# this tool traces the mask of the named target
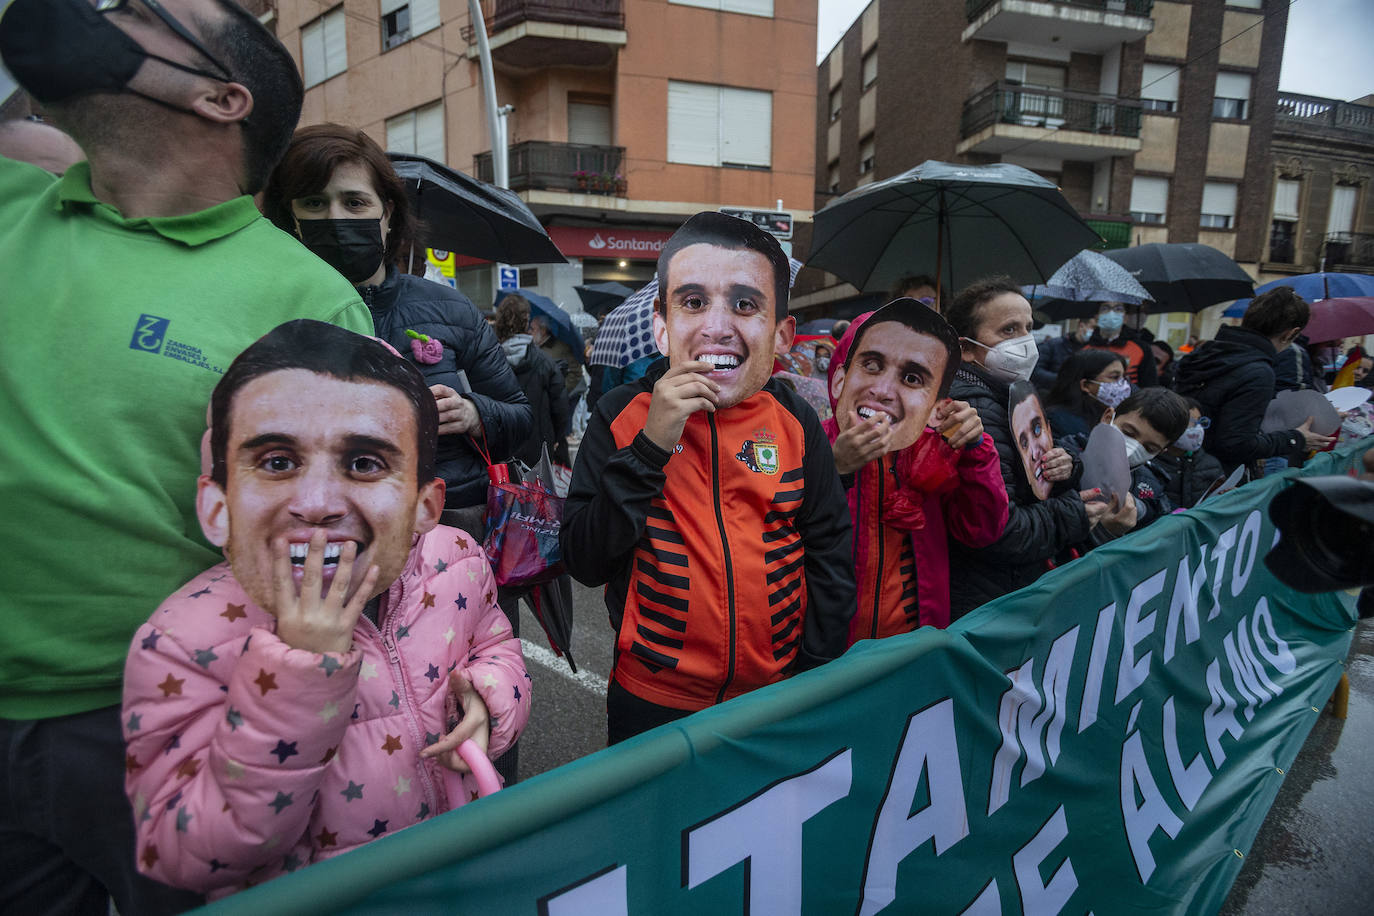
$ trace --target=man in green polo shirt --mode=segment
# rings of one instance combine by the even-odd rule
[[[180,912],[197,900],[136,876],[131,811],[123,793],[124,752],[119,709],[123,663],[133,632],[169,591],[223,558],[200,538],[194,503],[209,393],[237,353],[286,319],[315,318],[371,334],[369,313],[346,280],[260,216],[252,200],[284,150],[299,115],[303,90],[291,57],[256,19],[228,0],[13,0],[0,21],[0,54],[12,75],[82,147],[89,158],[58,178],[30,164],[0,158],[0,437],[0,620],[0,912],[106,914],[110,895],[125,915]],[[180,753],[174,738],[163,753]]]

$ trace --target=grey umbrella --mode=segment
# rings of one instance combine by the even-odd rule
[[[428,246],[486,260],[519,264],[538,263],[565,263],[566,259],[554,244],[536,217],[514,192],[493,186],[423,157],[388,152],[397,175],[402,178],[420,224],[420,241]]]
[[[1082,220],[1052,182],[1018,166],[1003,163],[981,166],[961,165],[930,160],[898,176],[853,190],[818,211],[815,218],[809,266],[829,271],[865,291],[886,289],[905,274],[932,274],[944,290],[956,290],[981,277],[1003,274],[1023,283],[1044,283],[1057,267],[1083,249],[1101,243],[1101,238]]]

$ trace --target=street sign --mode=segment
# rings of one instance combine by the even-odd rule
[[[498,272],[499,278],[498,289],[503,290],[515,290],[519,288],[517,268],[504,265],[498,265]]]
[[[750,221],[760,228],[781,240],[787,240],[792,238],[793,230],[793,221],[791,213],[784,211],[764,211],[758,210],[722,207],[719,211],[725,214]]]

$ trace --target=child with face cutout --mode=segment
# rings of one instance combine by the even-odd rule
[[[946,396],[961,351],[956,334],[938,314],[919,300],[899,299],[854,320],[840,340],[828,375],[834,416],[823,424],[834,448],[854,526],[854,556],[859,606],[850,627],[850,642],[911,631],[922,625],[948,626],[950,616],[948,542],[952,538],[973,549],[987,545],[1000,535],[1007,518],[1007,495],[1001,479],[996,452],[975,410]]]

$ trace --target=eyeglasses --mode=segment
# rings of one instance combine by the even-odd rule
[[[223,64],[182,24],[156,0],[141,0],[142,3],[179,37],[202,55],[221,71],[227,79],[232,79],[232,72]],[[95,8],[98,13],[105,14],[126,9],[132,0],[96,0]]]
[[[1195,425],[1205,430],[1210,428],[1210,418],[1205,416],[1191,422],[1193,423],[1190,425]]]

